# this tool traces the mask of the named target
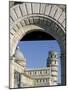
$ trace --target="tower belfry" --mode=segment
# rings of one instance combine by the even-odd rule
[[[49,51],[49,54],[47,63],[47,67],[50,67],[51,69],[51,77],[52,85],[57,85],[58,81],[58,56],[57,52],[53,51]]]

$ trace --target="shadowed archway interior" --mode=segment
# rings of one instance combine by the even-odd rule
[[[44,40],[54,40],[56,39],[52,37],[52,36],[45,32],[45,33],[42,31],[36,30],[32,32],[28,32],[21,40],[22,41],[31,41]]]

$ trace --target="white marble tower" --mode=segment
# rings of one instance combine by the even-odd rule
[[[54,85],[58,85],[58,56],[57,52],[53,51],[49,51],[49,54],[47,63],[47,67],[50,67],[51,69],[51,84]]]

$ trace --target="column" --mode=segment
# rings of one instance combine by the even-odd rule
[[[9,81],[9,88],[14,88],[14,62],[15,58],[13,57],[11,57],[10,62],[10,70],[9,74],[10,72],[9,76],[10,80]]]

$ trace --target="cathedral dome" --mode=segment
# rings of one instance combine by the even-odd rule
[[[25,60],[25,58],[23,54],[20,50],[19,47],[17,47],[15,53],[15,59],[18,60]]]

